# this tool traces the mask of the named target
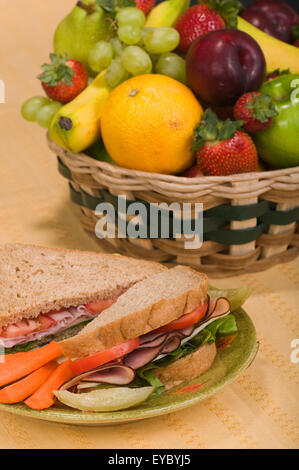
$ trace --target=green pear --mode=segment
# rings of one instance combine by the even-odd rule
[[[97,3],[96,0],[85,0],[78,2],[71,12],[61,21],[56,30],[54,38],[54,49],[56,54],[68,55],[69,59],[77,60],[84,64],[89,72],[93,75],[88,66],[88,56],[90,51],[98,41],[112,38],[112,32],[110,27],[111,23],[107,19],[108,15],[104,11]]]

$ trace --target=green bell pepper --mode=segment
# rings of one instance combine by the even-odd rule
[[[278,115],[274,118],[271,126],[265,131],[258,132],[254,135],[254,139],[260,158],[275,168],[280,168],[291,167],[299,165],[299,74],[286,74],[267,82],[262,85],[261,92],[267,94],[273,98]]]

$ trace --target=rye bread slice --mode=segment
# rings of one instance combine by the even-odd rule
[[[208,280],[207,276],[185,266],[177,266],[167,271],[159,273],[134,285],[121,296],[116,303],[101,313],[96,319],[91,322],[77,335],[60,343],[66,356],[73,358],[84,357],[109,348],[144,334],[170,322],[193,310],[205,300],[207,296]]]
[[[42,313],[46,313],[50,311],[113,297],[120,295],[137,282],[168,269],[155,262],[144,261],[117,255],[100,254],[75,250],[65,250],[18,244],[10,244],[0,247],[0,327],[24,318],[33,318]]]

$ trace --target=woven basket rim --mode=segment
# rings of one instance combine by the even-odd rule
[[[64,154],[67,155],[73,159],[76,158],[78,163],[86,163],[86,165],[100,169],[108,170],[112,173],[117,173],[121,176],[129,176],[146,179],[170,183],[182,183],[187,186],[193,186],[194,184],[213,183],[233,183],[249,181],[259,179],[268,179],[283,176],[290,176],[299,174],[299,166],[268,171],[244,173],[226,176],[204,176],[191,178],[187,177],[172,175],[168,175],[157,173],[146,172],[142,171],[129,169],[115,165],[102,161],[97,160],[87,155],[83,152],[75,153],[68,151],[50,139],[49,135],[47,135],[48,144],[51,150],[58,155]]]

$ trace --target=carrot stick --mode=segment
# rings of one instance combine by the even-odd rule
[[[58,390],[61,385],[68,380],[73,377],[73,374],[70,365],[71,361],[67,360],[58,366],[52,373],[41,387],[26,400],[25,399],[25,404],[29,407],[33,409],[39,410],[48,408],[54,404],[54,391]]]
[[[22,356],[25,356],[23,355],[28,353],[24,352],[18,352],[20,353],[10,354],[6,354],[0,355],[0,367],[1,367],[9,362],[13,361]]]
[[[26,377],[0,390],[0,403],[16,403],[22,401],[34,393],[47,379],[50,375],[58,366],[57,361],[53,361],[36,370]]]
[[[4,364],[0,367],[0,387],[6,385],[10,383],[18,380],[22,378],[51,361],[60,357],[63,353],[60,345],[54,341],[38,349],[31,351],[27,352],[13,360],[9,361],[8,363]]]

